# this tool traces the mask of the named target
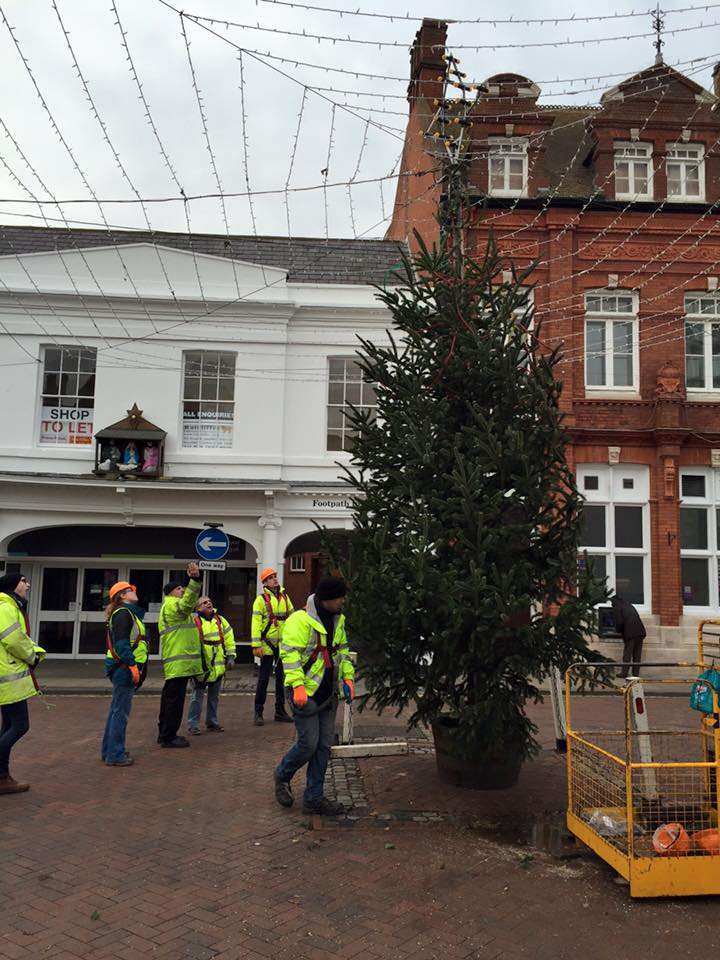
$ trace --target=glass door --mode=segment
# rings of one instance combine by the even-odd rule
[[[148,643],[149,655],[156,656],[159,652],[158,629],[157,625],[163,597],[163,586],[166,581],[166,571],[161,569],[130,567],[127,580],[136,587],[138,596],[138,604],[146,610],[144,621]]]
[[[88,567],[81,570],[82,578],[81,605],[79,613],[79,632],[78,651],[80,656],[104,655],[106,650],[105,629],[105,608],[109,602],[109,589],[119,578],[119,568],[100,568]]]
[[[229,622],[233,628],[235,639],[238,644],[238,662],[250,662],[252,658],[250,651],[250,614],[255,595],[256,568],[228,567],[225,571],[219,572],[212,571],[207,573],[207,593],[216,607]]]
[[[50,654],[61,656],[72,656],[74,652],[75,628],[78,612],[78,586],[79,580],[77,567],[57,567],[47,566],[42,569],[41,597],[37,631],[37,643]]]

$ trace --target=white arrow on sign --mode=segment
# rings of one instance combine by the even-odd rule
[[[198,541],[198,545],[204,550],[209,550],[215,548],[222,548],[226,545],[224,541],[213,541],[210,533]]]

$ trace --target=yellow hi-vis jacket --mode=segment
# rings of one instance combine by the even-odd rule
[[[253,605],[251,628],[251,638],[252,646],[256,648],[262,646],[263,655],[272,655],[277,648],[278,642],[282,637],[285,623],[294,609],[290,599],[281,586],[277,597],[273,591],[264,589],[256,598]]]
[[[213,616],[210,620],[198,615],[197,620],[203,635],[203,644],[205,648],[205,659],[208,671],[207,682],[211,683],[222,677],[226,671],[226,658],[236,656],[236,647],[233,630],[228,621],[214,609]]]
[[[161,655],[165,679],[205,675],[206,670],[202,653],[199,628],[196,621],[195,611],[202,583],[191,578],[182,597],[166,596],[163,601],[158,622]]]
[[[8,705],[28,699],[39,693],[30,670],[37,657],[43,658],[46,652],[40,647],[36,646],[28,634],[24,613],[12,595],[0,592],[0,705]]]
[[[283,665],[285,684],[293,688],[303,685],[310,697],[319,689],[325,670],[325,657],[327,653],[327,633],[318,616],[314,595],[310,595],[305,610],[294,612],[286,621],[280,645],[280,655]],[[338,692],[341,692],[342,682],[347,679],[353,680],[355,672],[345,628],[345,616],[341,613],[335,616],[332,658]]]

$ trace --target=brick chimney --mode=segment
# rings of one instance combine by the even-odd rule
[[[431,98],[438,97],[442,90],[442,82],[437,79],[444,75],[445,67],[443,58],[447,37],[447,22],[426,18],[417,32],[410,53],[410,82],[408,88],[408,98],[412,107],[418,98]]]

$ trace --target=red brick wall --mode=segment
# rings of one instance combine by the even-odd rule
[[[564,386],[561,403],[573,441],[568,453],[569,462],[608,462],[608,446],[621,446],[621,462],[648,464],[650,476],[650,512],[653,609],[663,624],[676,625],[681,615],[678,476],[682,465],[710,465],[710,447],[720,447],[720,403],[686,400],[684,384],[684,292],[708,290],[708,276],[720,275],[720,238],[713,235],[720,217],[702,206],[685,211],[668,202],[658,209],[647,205],[603,210],[594,205],[546,203],[536,190],[550,183],[542,156],[530,157],[529,193],[537,203],[475,204],[465,239],[469,253],[483,254],[492,227],[499,250],[520,269],[532,262],[536,318],[542,322],[542,338],[548,346],[561,345],[564,360],[558,371]],[[667,143],[681,141],[683,129],[690,129],[689,142],[707,144],[706,197],[710,203],[720,197],[720,155],[710,147],[720,138],[720,116],[696,98],[699,87],[675,80],[658,108],[655,96],[607,101],[602,110],[592,113],[590,126],[595,143],[595,186],[613,199],[613,141],[631,139],[630,128],[639,128],[639,140],[654,142],[656,200],[666,196],[664,161]],[[617,274],[617,287],[639,291],[639,395],[629,399],[586,398],[584,383],[584,291],[609,286],[609,274]],[[425,170],[432,148],[424,134],[434,110],[432,85],[435,67],[415,53],[409,90],[411,99],[402,172]],[[416,228],[429,244],[438,236],[428,206],[439,202],[439,188],[423,193],[422,178],[401,178],[390,238],[407,239]],[[505,135],[505,122],[514,122],[513,136],[532,136],[533,150],[542,150],[542,132],[549,126],[540,109],[532,120],[533,100],[514,103],[515,117],[488,104],[479,108],[476,138],[481,144],[490,135]],[[658,371],[671,360],[680,372],[680,390],[673,402],[657,401]],[[487,187],[487,159],[482,157],[470,167],[469,182],[479,195]],[[426,55],[429,41],[424,27],[419,36]],[[432,43],[437,42],[438,30],[433,25]]]

